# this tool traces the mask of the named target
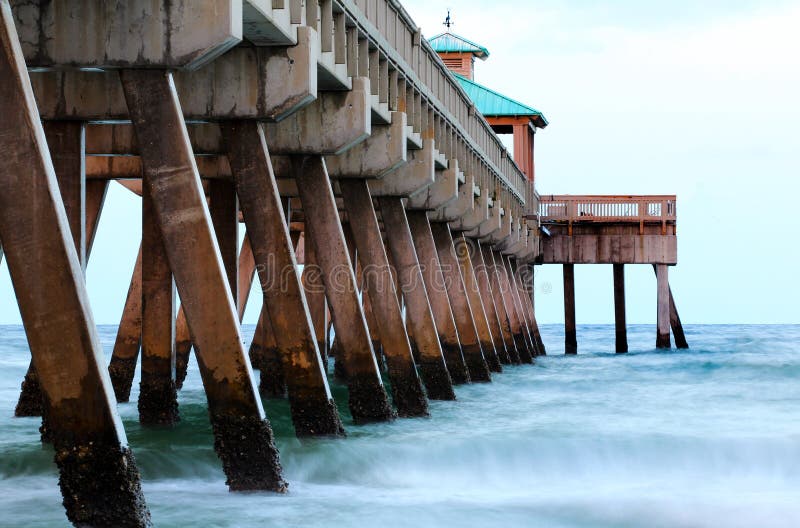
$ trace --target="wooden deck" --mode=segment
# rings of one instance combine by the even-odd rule
[[[541,262],[551,264],[666,264],[673,265],[677,263],[677,240],[676,236],[677,214],[677,200],[675,195],[606,195],[551,195],[540,197],[539,218],[543,230]]]

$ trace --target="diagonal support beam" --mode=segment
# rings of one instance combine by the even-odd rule
[[[269,320],[281,362],[297,436],[342,435],[343,427],[329,389],[299,275],[294,250],[261,125],[251,121],[239,121],[223,124],[222,128],[236,185],[263,293],[265,314]]]
[[[469,370],[470,377],[473,382],[485,382],[492,381],[488,365],[485,359],[482,344],[474,318],[473,312],[459,264],[451,233],[448,224],[441,222],[431,223],[431,229],[444,279],[446,289],[450,302],[458,331],[465,362]]]
[[[507,344],[503,334],[499,314],[492,291],[490,280],[482,255],[481,244],[476,241],[475,247],[471,252],[472,265],[474,270],[479,291],[486,313],[494,341],[495,348],[497,352],[499,359],[502,364],[511,364],[511,358],[507,346],[513,346],[513,340],[509,339]]]
[[[475,271],[472,265],[471,254],[476,250],[476,246],[469,243],[463,234],[454,238],[454,245],[456,254],[465,286],[465,290],[470,302],[475,323],[487,363],[492,372],[502,372],[502,368],[498,354],[495,348],[494,339],[480,294]]]
[[[296,156],[291,158],[292,171],[296,178],[307,226],[307,241],[312,243],[321,269],[327,297],[332,312],[337,341],[341,346],[337,349],[336,362],[341,364],[348,385],[349,405],[354,421],[358,423],[390,420],[394,415],[380,377],[362,307],[358,298],[353,265],[348,253],[332,187],[323,158],[319,156]]]
[[[418,355],[421,374],[425,384],[429,398],[439,400],[451,400],[455,399],[451,378],[444,359],[437,331],[420,266],[414,246],[409,224],[401,199],[392,197],[379,198],[379,203],[389,248],[396,271],[399,289],[406,304],[406,314]],[[391,276],[387,277],[394,293],[394,281]]]
[[[448,295],[429,221],[425,211],[407,211],[407,217],[424,284],[430,303],[441,348],[450,377],[454,384],[462,384],[470,381],[469,374],[462,351],[458,331]]]
[[[358,256],[363,271],[364,291],[369,296],[369,307],[372,313],[387,364],[393,399],[400,416],[423,416],[428,414],[427,401],[416,368],[393,280],[377,217],[365,179],[341,179],[339,184]]]
[[[76,525],[147,527],[150,521],[140,485],[140,476],[112,397],[110,381],[103,367],[103,352],[90,309],[80,261],[72,239],[33,95],[9,4],[6,0],[0,2],[0,98],[3,110],[0,124],[0,236],[42,393],[59,473],[59,482],[68,519]]]
[[[519,335],[514,320],[508,301],[508,297],[499,270],[495,264],[494,255],[489,246],[483,245],[481,249],[484,264],[488,274],[496,307],[498,308],[498,314],[503,335],[512,364],[518,364],[522,362],[522,358],[525,354],[524,343],[518,340]]]
[[[172,78],[170,73],[156,70],[121,70],[120,75],[138,142],[141,147],[144,172],[144,186],[150,194],[192,336],[208,401],[210,418],[215,437],[215,449],[220,457],[230,490],[262,490],[285,491],[277,450],[257,392],[251,367],[243,348],[236,310],[212,227],[208,209]]]

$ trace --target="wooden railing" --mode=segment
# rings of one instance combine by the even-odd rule
[[[540,219],[543,223],[548,222],[554,223],[565,222],[569,224],[583,222],[591,223],[612,222],[653,223],[674,223],[676,219],[676,195],[629,196],[579,195],[549,195],[540,197],[539,212]]]

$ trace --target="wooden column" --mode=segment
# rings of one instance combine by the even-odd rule
[[[500,274],[494,262],[494,256],[489,246],[481,246],[482,259],[487,271],[493,297],[497,308],[501,331],[503,335],[504,341],[512,364],[521,364],[521,357],[525,352],[524,348],[520,354],[517,344],[511,322],[511,318],[507,304],[506,296],[503,292],[503,285],[500,279]]]
[[[463,355],[472,382],[486,382],[491,381],[491,375],[483,353],[482,345],[474,319],[473,312],[466,290],[448,223],[431,222],[431,229],[446,289],[458,330]]]
[[[480,293],[476,275],[472,263],[472,253],[479,250],[476,242],[469,241],[461,235],[454,238],[455,249],[461,273],[464,280],[465,290],[469,299],[485,358],[491,372],[502,372],[502,368],[489,322]]]
[[[624,268],[624,264],[613,264],[614,297],[615,307],[616,353],[624,353],[628,351],[627,333],[626,324],[625,291]]]
[[[418,352],[420,369],[429,398],[439,400],[451,400],[455,399],[452,383],[443,355],[433,315],[405,211],[401,199],[394,197],[379,198],[379,203],[389,248],[392,256],[391,260],[394,265],[399,288],[406,305],[406,315],[411,333]],[[393,292],[396,292],[394,279],[390,273],[386,278]],[[356,219],[351,215],[351,222]]]
[[[265,324],[268,318],[288,393],[296,435],[301,436],[343,435],[343,427],[329,389],[297,268],[294,245],[290,235],[262,128],[257,122],[238,121],[223,124],[222,129],[242,210],[259,275],[264,301]]]
[[[688,349],[689,347],[682,325],[681,319],[677,310],[672,291],[670,286],[669,291],[670,317],[670,322],[676,346],[679,349]]]
[[[130,284],[118,329],[111,359],[108,370],[118,404],[128,402],[139,353],[142,333],[142,249],[140,245],[131,279]]]
[[[179,421],[177,393],[175,382],[175,360],[174,337],[175,302],[174,285],[165,247],[148,188],[144,186],[142,200],[142,256],[141,275],[142,293],[141,338],[142,360],[140,391],[138,406],[140,421],[143,425],[171,425]]]
[[[307,224],[311,228],[307,232],[320,265],[327,298],[332,311],[337,343],[341,344],[337,351],[336,362],[341,362],[348,386],[349,406],[354,420],[358,423],[390,420],[394,415],[380,377],[362,307],[358,298],[352,262],[348,254],[332,188],[323,159],[319,156],[300,156],[292,158],[293,168]]]
[[[577,354],[577,349],[576,323],[575,314],[575,295],[574,272],[574,264],[563,264],[564,305],[565,315],[565,354]]]
[[[668,268],[667,264],[656,264],[657,286],[657,331],[656,348],[667,349],[671,347],[670,334],[670,318],[669,295]]]
[[[366,179],[340,179],[339,184],[358,256],[363,272],[365,294],[369,296],[369,302],[379,334],[387,364],[393,399],[400,416],[420,416],[428,414],[427,401],[417,372],[398,299],[379,225]]]
[[[457,328],[447,292],[427,214],[425,211],[407,211],[406,213],[424,284],[431,308],[444,359],[453,384],[461,384],[469,382],[469,373],[464,360]]]
[[[171,74],[157,70],[121,70],[120,75],[127,104],[140,149],[144,174],[143,183],[151,197],[194,344],[209,405],[210,420],[215,436],[215,449],[221,458],[229,487],[233,490],[285,490],[276,447],[257,392],[251,367],[243,348],[237,313],[217,242],[214,236],[208,209]]]
[[[670,324],[675,342],[676,348],[681,349],[688,349],[689,347],[682,325],[681,319],[677,310],[672,291],[670,285],[669,290],[669,312]],[[653,264],[653,270],[657,273],[657,265]]]
[[[44,400],[44,413],[47,417],[67,516],[74,525],[149,527],[149,515],[141,490],[139,473],[111,396],[111,385],[102,362],[103,352],[90,309],[80,261],[68,225],[33,94],[9,3],[0,1],[0,104],[2,108],[0,154],[0,237]]]

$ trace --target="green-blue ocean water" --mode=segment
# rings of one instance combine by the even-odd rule
[[[264,401],[274,429],[290,491],[287,495],[228,493],[214,449],[199,375],[194,361],[179,401],[182,422],[172,430],[143,430],[137,423],[137,377],[130,402],[118,407],[142,474],[144,492],[156,526],[251,527],[490,527],[800,527],[800,326],[687,326],[690,351],[658,351],[653,348],[655,333],[653,326],[634,326],[629,329],[630,354],[613,354],[613,326],[579,326],[579,356],[564,357],[562,328],[547,325],[541,329],[550,354],[532,366],[508,367],[490,383],[457,387],[457,402],[432,402],[430,419],[400,419],[390,424],[354,426],[350,420],[343,386],[331,386],[349,432],[345,440],[298,441],[294,436],[286,402]],[[11,417],[30,356],[22,327],[0,326],[0,527],[67,527],[51,451],[39,444],[38,419]],[[113,346],[116,327],[106,326],[99,329],[107,355]]]

